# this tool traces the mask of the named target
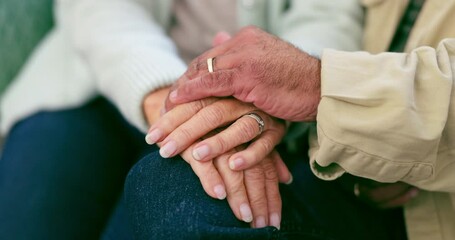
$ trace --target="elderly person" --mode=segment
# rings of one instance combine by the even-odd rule
[[[190,71],[182,78],[178,88],[170,96],[170,102],[175,104],[210,96],[232,96],[244,102],[250,102],[268,114],[291,121],[317,121],[317,141],[315,130],[311,136],[310,165],[312,172],[321,179],[332,180],[348,173],[382,182],[402,182],[421,189],[417,196],[413,190],[414,199],[405,205],[406,229],[409,239],[455,239],[455,201],[455,141],[454,67],[455,31],[455,3],[447,1],[416,0],[406,1],[385,0],[373,1],[364,0],[367,10],[364,40],[364,49],[368,52],[349,52],[325,50],[320,60],[296,49],[257,29],[252,29],[243,32],[224,44],[207,52],[199,58],[202,64],[206,59],[215,57],[214,72],[202,71],[206,64],[198,72]],[[356,184],[356,195],[362,197],[367,194],[365,186]],[[285,59],[267,58],[269,51],[279,51]],[[267,67],[252,68],[251,62],[267,62]],[[253,57],[243,49],[256,53]],[[382,199],[386,201],[393,196],[388,195]]]
[[[0,165],[0,223],[0,234],[9,238],[41,238],[45,239],[92,238],[98,237],[120,193],[123,179],[132,162],[150,150],[143,145],[143,134],[136,129],[145,131],[157,118],[169,91],[167,87],[176,81],[186,68],[185,62],[211,47],[213,35],[222,29],[232,34],[245,25],[255,25],[289,40],[302,49],[318,54],[324,46],[353,50],[358,48],[362,11],[354,0],[345,0],[335,5],[314,0],[298,1],[176,1],[154,0],[59,0],[56,5],[58,25],[45,40],[2,100],[2,131],[8,135]],[[258,133],[252,131],[245,139],[227,138],[230,147],[210,155],[213,161],[197,161],[191,150],[196,141],[185,147],[168,145],[163,146],[162,155],[171,156],[178,150],[199,178],[208,195],[217,199],[227,198],[234,216],[242,221],[251,223],[253,227],[280,226],[281,202],[278,192],[278,179],[288,183],[291,177],[276,152],[265,151],[255,156],[262,160],[257,169],[246,170],[240,174],[230,170],[223,160],[241,149],[231,149]],[[257,125],[258,108],[233,99],[223,100],[211,98],[202,100],[194,106],[184,105],[180,107],[186,113],[208,106],[227,106],[237,110],[220,116],[227,124],[252,126]],[[284,133],[284,122],[260,112],[268,127],[275,126],[272,146],[277,145]],[[202,136],[208,140],[223,133],[212,132]],[[160,134],[151,132],[146,140],[153,142]],[[215,39],[215,44],[223,42],[227,37],[222,35]],[[265,169],[274,174],[267,175],[269,182],[265,183]],[[148,156],[141,163],[151,162]],[[179,121],[187,121],[183,115]],[[199,151],[201,159],[204,151]],[[217,203],[227,204],[224,200]]]

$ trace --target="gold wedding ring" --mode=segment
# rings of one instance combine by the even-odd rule
[[[214,68],[213,64],[214,62],[214,58],[208,58],[207,60],[207,64],[209,73],[213,73],[214,72]]]
[[[248,113],[242,116],[244,116],[249,117],[254,119],[258,123],[259,131],[257,135],[259,135],[264,131],[265,127],[265,123],[263,119],[257,114],[253,112],[249,112],[251,113]]]

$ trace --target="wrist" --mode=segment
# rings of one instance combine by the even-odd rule
[[[312,68],[310,80],[312,81],[312,85],[313,87],[311,90],[311,94],[309,94],[310,113],[308,117],[308,121],[316,121],[318,106],[320,102],[321,98],[321,60],[317,58],[311,56],[312,60]]]
[[[150,93],[143,99],[142,106],[143,113],[146,120],[149,125],[151,125],[160,117],[160,113],[163,108],[164,108],[164,102],[169,92],[170,87],[166,87],[154,91]]]

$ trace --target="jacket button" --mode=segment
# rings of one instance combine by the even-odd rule
[[[242,3],[243,7],[247,9],[252,9],[254,6],[256,2],[255,0],[243,0]]]

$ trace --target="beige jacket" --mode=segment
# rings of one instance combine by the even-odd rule
[[[332,50],[325,50],[322,57],[322,81],[321,102],[318,110],[317,141],[312,141],[310,153],[312,169],[317,176],[327,180],[336,178],[345,172],[383,182],[403,181],[425,190],[404,208],[408,235],[411,240],[421,239],[430,240],[455,240],[455,98],[454,85],[455,63],[455,0],[427,0],[411,33],[406,46],[406,53],[386,53],[409,0],[363,0],[367,13],[365,25],[364,48],[366,52],[344,52]],[[313,140],[317,139],[313,133]]]

